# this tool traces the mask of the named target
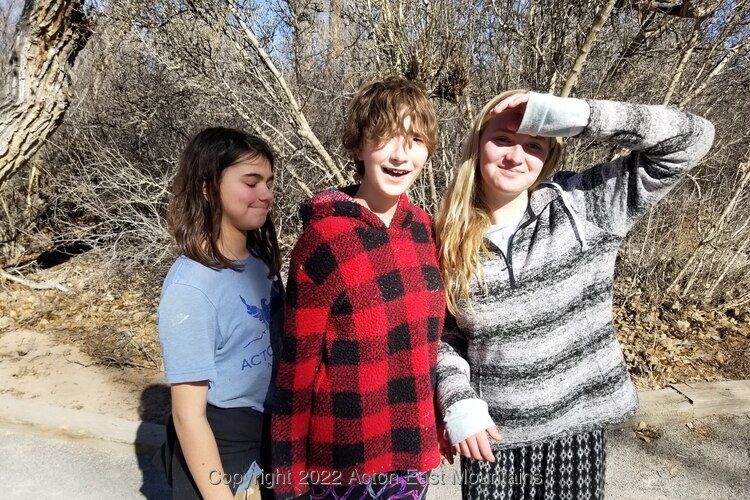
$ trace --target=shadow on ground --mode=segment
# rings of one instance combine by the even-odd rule
[[[153,424],[166,425],[171,409],[170,386],[163,384],[152,384],[144,389],[141,395],[139,409],[139,416],[142,423],[138,429],[136,440],[136,457],[142,476],[142,484],[140,491],[147,500],[159,500],[171,498],[171,490],[167,483],[161,461],[159,445],[163,439],[163,434],[159,436],[155,435]]]

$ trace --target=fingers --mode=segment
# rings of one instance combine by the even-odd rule
[[[439,451],[441,458],[441,464],[453,464],[453,458],[454,452],[453,448],[449,443],[444,441],[439,441]]]
[[[462,441],[458,444],[459,448],[459,453],[464,456],[467,457],[471,458],[471,454],[467,441],[471,438],[467,438],[467,440]]]
[[[488,441],[485,432],[478,434],[476,439],[480,454],[481,458],[485,460],[490,462],[494,462],[495,460],[494,454]]]
[[[483,460],[491,462],[495,462],[495,457],[488,439],[487,435],[496,440],[502,439],[495,426],[471,436],[453,446],[454,453],[459,453],[465,457],[477,460]]]
[[[516,94],[508,98],[507,109],[517,109],[520,111],[524,108],[529,99],[529,92],[524,92],[526,93]]]
[[[495,427],[491,427],[493,428],[488,428],[486,432],[490,435],[489,436],[496,440],[500,440],[503,438]]]
[[[484,431],[468,438],[458,444],[459,452],[463,456],[477,460],[484,460],[494,462],[495,458]]]
[[[471,453],[471,458],[478,460],[482,460],[483,458],[482,454],[479,447],[477,440],[480,434],[479,433],[466,439],[469,449]]]
[[[453,459],[454,451],[455,447],[451,445],[450,440],[444,427],[442,424],[438,424],[437,428],[438,438],[438,443],[441,460],[441,464],[453,464]]]
[[[516,109],[522,112],[529,98],[529,92],[519,94],[515,94],[503,100],[494,107],[490,112],[490,116],[494,116],[498,115],[507,109]]]

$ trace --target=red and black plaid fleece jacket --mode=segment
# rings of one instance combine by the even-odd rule
[[[307,480],[348,485],[360,475],[401,470],[428,471],[439,464],[433,402],[436,368],[437,345],[443,328],[445,297],[428,215],[402,195],[391,223],[388,227],[373,213],[356,203],[350,195],[357,190],[355,185],[343,191],[329,190],[318,194],[300,209],[305,228],[292,253],[287,289],[283,343],[272,422],[275,493],[278,499],[302,494],[308,489]]]

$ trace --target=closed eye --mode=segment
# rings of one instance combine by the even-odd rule
[[[259,183],[252,183],[254,184],[247,183],[246,185],[251,188],[255,188],[258,187]],[[273,183],[270,182],[266,184],[268,190],[272,190],[273,186]]]

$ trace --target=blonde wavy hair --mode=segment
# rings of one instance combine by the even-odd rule
[[[455,173],[443,198],[440,210],[436,220],[436,235],[442,274],[445,285],[448,309],[454,316],[458,311],[458,304],[463,300],[473,312],[469,291],[469,284],[472,276],[476,275],[480,285],[485,290],[484,273],[480,258],[480,252],[490,254],[483,238],[485,231],[491,225],[492,217],[487,205],[484,201],[481,186],[481,176],[479,172],[480,138],[490,119],[490,111],[503,100],[514,95],[528,91],[518,89],[504,92],[496,96],[487,103],[475,120],[463,143],[461,155],[456,167]],[[554,169],[561,159],[562,141],[558,138],[550,138],[550,147],[549,152],[538,178],[528,191],[533,191]]]

